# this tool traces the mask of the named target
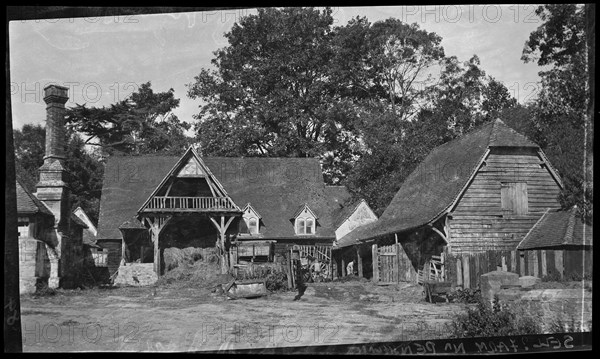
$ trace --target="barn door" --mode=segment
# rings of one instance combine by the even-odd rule
[[[391,245],[387,246],[381,246],[377,248],[377,254],[378,260],[373,262],[377,267],[379,280],[377,284],[393,284],[398,283],[399,276],[398,275],[398,270],[397,245]]]
[[[520,215],[528,213],[528,203],[527,182],[501,182],[501,204],[503,213]]]

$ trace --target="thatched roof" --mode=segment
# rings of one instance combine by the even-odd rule
[[[20,215],[28,215],[39,214],[53,217],[53,213],[35,196],[27,190],[25,186],[17,178],[16,184],[17,206],[17,213]]]
[[[548,209],[544,214],[521,241],[517,248],[522,250],[568,246],[581,246],[593,244],[593,239],[592,227],[583,223],[581,219],[576,216],[576,209],[565,211]]]
[[[406,179],[378,221],[357,228],[338,241],[338,248],[358,243],[360,241],[418,228],[432,221],[449,208],[462,192],[471,177],[477,169],[490,147],[519,147],[540,148],[536,144],[507,126],[501,120],[497,119],[487,123],[467,134],[433,149],[423,161]]]
[[[326,192],[319,160],[315,158],[245,158],[203,157],[202,159],[236,204],[242,209],[248,202],[262,217],[261,237],[265,239],[296,237],[291,219],[298,208],[306,203],[318,218],[317,235],[309,236],[318,239],[333,239],[335,235],[331,217],[332,203]],[[119,228],[143,228],[135,217],[139,208],[147,199],[180,158],[171,156],[114,156],[109,158],[106,164],[102,192],[97,239],[121,239]]]

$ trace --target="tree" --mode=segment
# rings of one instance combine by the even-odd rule
[[[535,13],[544,21],[530,36],[524,47],[522,60],[526,62],[535,61],[541,66],[551,66],[549,70],[539,72],[542,88],[537,99],[534,121],[539,135],[539,143],[562,177],[565,187],[559,198],[563,208],[569,208],[577,204],[585,221],[590,221],[592,216],[592,190],[591,186],[584,190],[586,174],[583,163],[593,154],[591,145],[586,147],[586,129],[589,125],[586,120],[589,97],[589,88],[586,80],[588,76],[587,38],[584,6],[572,4],[551,4],[538,7]]]
[[[287,8],[283,9],[259,9],[257,14],[241,18],[225,36],[229,42],[228,46],[215,52],[214,70],[203,69],[188,87],[188,97],[203,100],[197,118],[196,131],[203,153],[230,156],[266,156],[321,157],[327,183],[337,183],[343,180],[347,171],[358,156],[359,140],[355,127],[357,115],[365,105],[382,103],[408,115],[413,109],[418,94],[416,82],[420,73],[443,55],[439,36],[422,31],[415,25],[407,25],[393,19],[371,24],[364,18],[353,19],[347,26],[332,28],[331,8],[321,11],[311,8]]]
[[[368,109],[360,117],[355,126],[359,130],[363,146],[362,155],[353,167],[347,179],[347,185],[355,197],[366,199],[377,214],[381,214],[387,206],[406,178],[429,153],[432,149],[468,132],[487,121],[494,119],[504,110],[516,106],[517,102],[503,84],[490,77],[481,69],[478,57],[474,55],[468,62],[460,63],[456,57],[449,57],[444,59],[439,81],[427,89],[427,96],[416,116],[410,121],[402,119],[402,115],[385,105]]]
[[[195,118],[199,120],[196,128],[203,152],[229,156],[251,155],[274,156],[317,156],[327,151],[337,151],[325,142],[325,137],[336,137],[340,132],[337,126],[342,118],[334,119],[333,114],[339,109],[331,83],[328,65],[333,54],[330,44],[332,33],[331,26],[333,22],[330,8],[323,11],[313,9],[293,8],[281,9],[258,9],[258,14],[244,17],[225,35],[230,45],[215,52],[215,58],[211,61],[217,70],[203,69],[192,84],[188,85],[188,96],[193,99],[200,99],[204,102]]]
[[[89,154],[84,147],[84,141],[75,133],[68,130],[65,155],[65,168],[67,172],[67,184],[70,190],[70,198],[71,210],[74,210],[77,206],[81,206],[93,222],[97,223],[102,184],[103,166],[97,155]],[[21,130],[14,130],[14,136],[17,176],[31,193],[36,191],[36,185],[39,181],[38,169],[44,163],[45,137],[45,128],[40,125],[25,124]]]
[[[84,143],[101,146],[106,154],[126,154],[130,155],[153,154],[181,154],[191,143],[191,139],[184,133],[192,126],[185,121],[181,121],[172,112],[179,104],[179,99],[175,99],[173,89],[160,93],[155,93],[151,88],[151,82],[143,83],[129,98],[106,107],[98,108],[89,108],[85,105],[77,105],[73,108],[68,109],[67,122],[71,129],[89,136]]]
[[[32,192],[36,191],[36,185],[39,181],[39,176],[38,169],[43,163],[43,159],[45,152],[45,129],[40,125],[25,124],[22,129],[13,131],[15,160],[16,164],[16,175],[27,189]]]

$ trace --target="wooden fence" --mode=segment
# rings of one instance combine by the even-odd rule
[[[417,272],[414,268],[410,260],[403,249],[401,244],[397,243],[392,245],[384,246],[372,245],[373,271],[373,282],[382,285],[403,282],[416,282],[417,278]]]
[[[516,273],[522,276],[535,276],[541,278],[554,273],[562,277],[577,278],[577,276],[592,275],[592,250],[572,250],[562,249],[560,250],[533,250],[521,251],[517,250],[507,251],[488,251],[475,254],[455,254],[445,253],[445,263],[444,267],[447,280],[452,282],[453,286],[475,289],[479,286],[479,277],[483,274],[497,270],[502,270]]]

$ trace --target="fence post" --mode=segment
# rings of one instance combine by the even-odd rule
[[[379,281],[379,276],[378,259],[378,255],[377,244],[373,244],[372,247],[372,255],[373,275],[373,281],[376,285]]]

